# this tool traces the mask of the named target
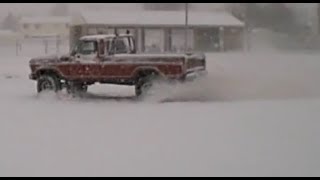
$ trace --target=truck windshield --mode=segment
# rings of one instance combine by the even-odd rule
[[[95,41],[80,41],[77,48],[77,51],[79,54],[88,55],[97,53],[97,42]]]

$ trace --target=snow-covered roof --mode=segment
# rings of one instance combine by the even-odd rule
[[[101,39],[112,38],[116,36],[115,34],[102,34],[98,35],[92,35],[84,36],[80,39],[83,40],[90,40]],[[128,36],[128,34],[119,34],[119,36]]]
[[[71,23],[72,19],[71,17],[67,16],[60,16],[62,17],[54,16],[49,16],[45,17],[41,16],[36,16],[32,17],[22,17],[21,19],[21,23],[32,23],[30,24],[38,23],[42,23],[40,24],[47,23]]]
[[[185,26],[185,11],[104,11],[102,12],[85,12],[81,13],[84,21],[88,24],[101,24],[118,25],[122,25],[131,26],[129,25],[138,26]],[[189,14],[189,19],[188,24],[192,26],[244,26],[244,23],[243,23],[232,15],[226,12],[220,12],[222,11],[214,12],[204,12],[190,11]]]

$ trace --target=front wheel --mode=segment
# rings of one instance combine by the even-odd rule
[[[39,77],[37,81],[37,92],[40,93],[44,91],[51,92],[57,92],[61,90],[61,83],[59,79],[56,76],[52,75],[43,75]]]

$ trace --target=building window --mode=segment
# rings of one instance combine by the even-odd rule
[[[23,28],[26,29],[30,28],[29,27],[29,24],[23,24]]]
[[[89,28],[88,31],[89,36],[90,35],[94,35],[97,34],[97,29],[95,28]]]
[[[160,29],[145,29],[145,43],[144,41],[145,47],[145,51],[148,52],[157,53],[164,52],[165,48],[164,39],[164,30],[159,28]]]
[[[106,30],[108,29],[104,28],[97,28],[97,34],[106,34]]]

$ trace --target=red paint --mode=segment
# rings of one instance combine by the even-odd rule
[[[114,79],[133,79],[141,69],[142,70],[149,69],[156,70],[158,73],[167,78],[177,78],[182,77],[187,69],[192,68],[198,66],[203,66],[203,62],[198,60],[194,60],[190,59],[186,65],[184,62],[184,56],[178,57],[174,56],[152,57],[142,57],[133,56],[129,56],[123,57],[120,60],[119,57],[110,57],[106,60],[99,59],[96,61],[90,61],[90,63],[81,63],[73,61],[71,57],[67,62],[60,60],[56,58],[54,59],[44,58],[35,60],[30,62],[30,66],[33,73],[35,77],[40,71],[53,70],[59,74],[62,79],[71,80],[75,79],[80,80],[100,81]]]

